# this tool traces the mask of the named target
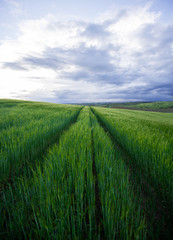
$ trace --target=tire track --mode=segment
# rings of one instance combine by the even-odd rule
[[[99,239],[103,240],[105,239],[104,235],[103,224],[103,217],[101,203],[99,191],[98,179],[96,167],[95,160],[94,148],[93,133],[93,127],[92,127],[91,132],[92,151],[92,158],[93,162],[92,167],[93,174],[95,181],[95,213],[96,219],[97,231],[97,235],[101,238]],[[92,122],[90,118],[91,123],[91,127],[92,125]]]

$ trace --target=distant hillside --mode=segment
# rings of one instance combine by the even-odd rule
[[[173,109],[173,101],[164,101],[162,102],[137,102],[117,103],[103,103],[93,104],[93,105],[97,106],[116,108],[130,108],[151,110],[162,110],[167,109],[165,110]]]

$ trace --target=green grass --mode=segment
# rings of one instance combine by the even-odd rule
[[[144,215],[141,209],[140,200],[140,195],[135,195],[130,185],[129,178],[129,171],[123,160],[122,156],[119,150],[115,148],[108,135],[106,135],[102,127],[100,127],[95,117],[92,113],[93,140],[94,144],[94,151],[96,167],[98,179],[99,188],[99,192],[101,200],[101,204],[103,219],[103,226],[105,235],[105,239],[146,239],[147,229]]]
[[[11,192],[8,192],[8,199],[16,202],[14,206],[8,203],[5,209],[9,209],[7,215],[12,222],[11,225],[6,225],[8,234],[8,238],[14,236],[22,238],[22,237],[36,239],[46,238],[47,239],[69,239],[70,237],[79,239],[82,237],[83,231],[89,237],[94,229],[94,189],[94,183],[92,177],[91,135],[91,129],[87,111],[83,111],[80,115],[76,124],[75,124],[62,136],[58,145],[54,145],[50,150],[46,157],[42,169],[38,165],[32,177],[28,182],[28,178],[22,177],[19,182],[19,183],[15,185],[15,189]],[[88,216],[88,223],[86,223],[87,214]]]
[[[146,109],[144,108],[148,109],[146,108],[151,109],[166,109],[173,108],[173,101],[168,101],[170,102],[166,101],[168,102],[164,101],[166,102],[158,102],[144,103],[140,103],[135,106],[138,108],[142,108]]]
[[[131,157],[133,161],[131,167],[135,166],[138,170],[137,174],[142,175],[144,180],[148,186],[154,190],[158,197],[163,209],[165,210],[162,221],[166,224],[171,226],[171,221],[173,209],[173,136],[172,134],[173,130],[173,114],[168,114],[127,110],[113,109],[93,108],[94,112],[103,124],[110,132],[114,138]],[[151,194],[150,198],[153,203],[153,197]]]
[[[44,159],[42,167],[38,163],[33,171],[32,177],[22,176],[13,185],[8,187],[2,196],[3,200],[1,210],[4,217],[1,219],[2,237],[8,239],[14,238],[37,239],[100,239],[102,231],[106,239],[112,239],[116,236],[117,239],[146,239],[146,228],[144,215],[140,208],[140,196],[134,196],[132,189],[130,187],[128,170],[123,161],[119,153],[114,151],[114,147],[109,138],[99,124],[89,108],[85,107],[78,117],[77,122],[64,132],[60,138],[59,143],[52,146]],[[98,217],[96,214],[98,207],[96,199],[99,197],[101,205],[101,212]],[[96,181],[99,185],[99,192],[96,192]],[[94,160],[96,167],[96,174],[94,171]]]
[[[19,103],[15,101],[11,101],[10,104],[13,104],[13,107],[7,108],[8,102],[6,103],[1,101],[0,105],[2,104],[0,111],[0,127],[1,131],[0,136],[0,183],[4,185],[7,182],[13,178],[14,176],[19,174],[20,170],[24,168],[26,164],[27,165],[32,163],[36,157],[38,157],[44,150],[52,141],[54,137],[58,137],[62,130],[72,122],[77,116],[81,108],[80,106],[49,104],[31,102],[31,103],[18,101]]]
[[[165,101],[161,102],[136,102],[132,103],[134,102],[120,103],[112,103],[98,104],[98,105],[106,107],[115,107],[130,108],[134,108],[153,109],[159,110],[164,109],[169,109],[173,108],[173,101]]]
[[[122,239],[137,239],[141,240],[150,239],[169,239],[171,235],[171,223],[173,196],[173,183],[172,179],[173,173],[173,139],[172,135],[173,127],[173,118],[171,114],[127,110],[83,107],[72,105],[53,104],[37,102],[0,100],[0,175],[1,179],[0,186],[0,238],[5,239]],[[143,193],[145,187],[148,197]]]

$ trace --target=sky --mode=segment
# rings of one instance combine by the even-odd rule
[[[137,0],[34,0],[0,0],[0,98],[9,99],[15,99],[61,103],[109,102],[156,101],[173,101],[173,0],[155,0],[151,1]]]

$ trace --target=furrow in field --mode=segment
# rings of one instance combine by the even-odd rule
[[[99,188],[99,185],[97,173],[95,159],[94,147],[93,130],[94,132],[93,128],[92,126],[91,132],[92,151],[92,171],[94,179],[95,185],[95,208],[96,226],[96,230],[97,234],[101,240],[104,239],[106,239],[104,235],[103,220],[102,208],[101,203]],[[91,127],[92,125],[92,121],[90,118],[91,123]]]

